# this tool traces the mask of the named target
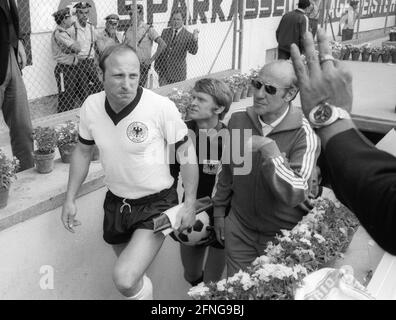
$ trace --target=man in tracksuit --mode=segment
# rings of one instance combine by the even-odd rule
[[[215,229],[218,240],[225,245],[228,277],[247,267],[257,258],[263,254],[267,244],[282,229],[292,229],[310,209],[309,197],[312,175],[320,150],[320,142],[299,108],[292,106],[291,102],[297,94],[296,77],[291,63],[284,60],[278,60],[264,66],[252,83],[255,88],[254,105],[245,111],[237,112],[232,115],[228,125],[230,140],[223,149],[222,165],[217,176],[217,181],[213,196]],[[239,150],[244,150],[244,158],[251,157],[251,170],[246,174],[241,174],[241,167]],[[226,207],[231,203],[231,210],[225,218]]]

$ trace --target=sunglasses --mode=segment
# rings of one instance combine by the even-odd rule
[[[259,90],[264,86],[265,92],[271,95],[275,95],[277,93],[277,89],[284,88],[282,89],[286,89],[286,87],[276,87],[272,85],[266,84],[258,80],[253,80],[255,79],[251,80],[251,84],[255,89]]]

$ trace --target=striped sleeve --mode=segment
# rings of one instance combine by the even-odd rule
[[[288,159],[280,152],[275,142],[271,142],[272,146],[267,145],[262,148],[261,153],[263,157],[262,172],[274,195],[281,201],[290,206],[294,207],[307,199],[309,195],[309,187],[311,176],[320,152],[320,144],[319,140],[306,119],[304,119],[301,132],[300,130],[298,137],[291,151]],[[272,151],[268,152],[270,147]]]

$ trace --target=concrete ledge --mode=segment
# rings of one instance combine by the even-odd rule
[[[8,205],[0,211],[0,231],[8,228],[61,206],[64,202],[67,185],[69,170],[69,164],[62,163],[60,159],[56,159],[54,165],[54,170],[48,174],[40,174],[34,169],[26,170],[17,174],[18,178],[11,186]],[[78,197],[94,191],[104,186],[103,179],[103,170],[100,162],[91,162],[89,173],[79,192]]]

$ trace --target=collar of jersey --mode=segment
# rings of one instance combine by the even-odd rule
[[[132,101],[118,113],[114,112],[109,103],[107,97],[105,100],[105,108],[106,112],[113,122],[115,126],[116,125],[123,119],[129,115],[132,112],[139,102],[141,98],[143,91],[142,87],[138,86],[137,93],[135,99]]]

